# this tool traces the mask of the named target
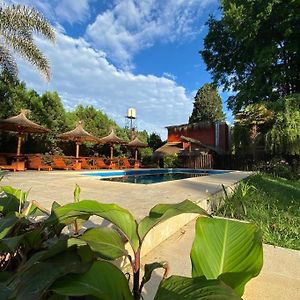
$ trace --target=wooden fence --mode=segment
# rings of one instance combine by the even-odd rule
[[[202,153],[197,155],[183,156],[181,158],[181,164],[183,168],[187,168],[196,169],[198,168],[203,169],[212,169],[213,165],[213,158],[212,154],[206,153]]]

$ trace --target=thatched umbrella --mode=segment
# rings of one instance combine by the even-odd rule
[[[46,133],[50,131],[50,130],[43,127],[27,119],[26,114],[30,110],[21,110],[21,112],[19,115],[15,116],[2,120],[0,120],[0,130],[7,131],[17,132],[18,137],[17,152],[17,158],[20,156],[21,152],[21,147],[22,139],[26,133]]]
[[[78,124],[75,129],[72,130],[59,135],[57,137],[62,140],[74,141],[76,144],[76,164],[78,163],[79,153],[79,148],[81,143],[84,142],[88,141],[91,142],[99,142],[99,138],[96,137],[87,132],[83,127],[83,122],[79,120]]]
[[[124,140],[120,138],[115,134],[113,129],[112,129],[109,135],[106,136],[100,139],[99,142],[102,144],[108,144],[110,147],[110,155],[111,161],[113,158],[113,146],[116,144],[126,144],[128,143]]]
[[[136,138],[132,140],[132,141],[127,144],[127,146],[132,148],[135,149],[135,160],[137,161],[138,152],[138,148],[144,148],[148,147],[148,144],[146,143],[141,142],[138,138],[139,137],[134,137]]]

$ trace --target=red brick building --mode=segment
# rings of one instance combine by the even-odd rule
[[[184,166],[188,167],[207,168],[212,168],[213,162],[213,156],[218,155],[227,154],[230,149],[230,129],[226,122],[198,122],[200,123],[187,124],[171,126],[167,126],[168,134],[167,143],[155,151],[156,156],[162,156],[170,154],[177,154],[183,157],[183,161],[185,161]]]

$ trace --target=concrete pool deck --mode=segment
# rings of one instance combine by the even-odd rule
[[[81,199],[95,200],[106,203],[115,203],[129,210],[138,219],[148,215],[149,210],[155,205],[159,203],[176,203],[187,199],[198,203],[204,201],[212,195],[222,190],[222,184],[227,187],[232,185],[249,176],[250,172],[234,171],[227,173],[204,176],[148,185],[103,181],[97,177],[91,176],[82,176],[84,172],[68,171],[27,171],[25,172],[11,172],[2,180],[1,185],[9,185],[26,191],[30,189],[29,200],[35,200],[39,202],[46,208],[50,209],[53,202],[56,201],[61,204],[65,204],[73,201],[73,193],[76,183],[81,187]],[[84,173],[92,173],[90,171]]]
[[[157,204],[162,203],[177,203],[187,199],[191,200],[206,210],[210,210],[210,203],[207,198],[223,193],[222,184],[226,187],[233,186],[242,179],[248,177],[251,172],[234,171],[221,174],[215,174],[206,176],[196,177],[153,184],[138,184],[103,181],[98,177],[81,175],[85,172],[67,171],[55,171],[49,172],[25,171],[27,172],[10,173],[2,179],[1,185],[9,185],[26,191],[30,189],[28,200],[36,200],[45,208],[50,209],[53,202],[55,201],[63,205],[68,203],[73,202],[73,193],[76,183],[81,187],[81,194],[80,199],[96,200],[105,203],[115,203],[129,210],[138,221],[148,215],[150,209]],[[172,218],[156,226],[147,236],[144,242],[142,250],[142,255],[146,254],[197,216],[196,214],[183,214]],[[92,226],[102,221],[96,217],[91,217],[88,226]]]

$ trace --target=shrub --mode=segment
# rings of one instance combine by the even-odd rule
[[[171,154],[173,155],[168,155],[164,156],[164,167],[167,168],[175,168],[180,166],[180,162],[177,154]]]
[[[291,180],[296,180],[300,178],[300,169],[299,165],[300,165],[299,161],[296,158],[291,165],[285,159],[277,158],[273,158],[272,160],[265,162],[261,162],[257,163],[254,167],[254,170],[265,173],[270,174],[277,177],[285,178]]]

